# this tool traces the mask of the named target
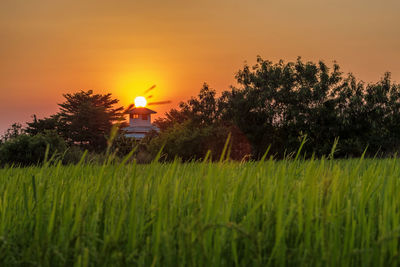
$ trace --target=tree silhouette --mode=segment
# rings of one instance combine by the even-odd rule
[[[109,134],[114,123],[119,123],[123,120],[122,107],[113,108],[118,102],[118,100],[111,98],[111,94],[93,94],[92,90],[87,91],[82,91],[72,94],[64,94],[65,102],[59,104],[61,112],[57,113],[60,123],[60,131],[68,143],[81,146],[90,150],[101,151],[106,147],[106,136]]]

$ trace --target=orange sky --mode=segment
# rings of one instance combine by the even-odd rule
[[[155,108],[161,115],[180,101],[197,94],[203,82],[207,82],[218,91],[226,90],[234,81],[234,73],[246,62],[253,64],[257,55],[275,61],[281,59],[293,61],[300,55],[305,61],[322,59],[327,63],[337,60],[345,72],[351,72],[364,81],[377,81],[385,71],[391,71],[393,79],[400,83],[400,1],[396,0],[293,0],[289,1],[249,0],[146,1],[124,0],[0,0],[0,132],[4,131],[12,122],[27,122],[33,113],[41,117],[55,113],[64,93],[91,89],[101,93],[110,92],[126,106],[138,95],[153,84],[157,84],[154,100],[173,100],[170,105]]]

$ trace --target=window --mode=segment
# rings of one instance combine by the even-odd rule
[[[130,114],[130,118],[133,119],[137,119],[139,117],[138,114]]]
[[[142,120],[148,120],[148,115],[146,114],[142,114]]]

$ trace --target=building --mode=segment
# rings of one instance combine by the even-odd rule
[[[155,114],[156,112],[147,108],[143,107],[139,107],[132,109],[129,113],[129,126],[123,129],[126,133],[125,134],[126,137],[141,139],[149,132],[153,130],[157,131],[158,133],[159,129],[156,126],[152,125],[151,120],[151,114]]]

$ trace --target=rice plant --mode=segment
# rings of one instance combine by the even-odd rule
[[[317,159],[304,160],[297,158],[293,160],[276,161],[271,159],[258,162],[239,163],[224,161],[213,163],[208,161],[183,164],[179,162],[139,165],[134,162],[118,164],[107,162],[103,165],[85,164],[66,166],[56,164],[25,168],[7,167],[0,170],[0,266],[399,266],[400,219],[400,160],[396,158],[379,160],[375,159],[351,159],[347,160]]]

